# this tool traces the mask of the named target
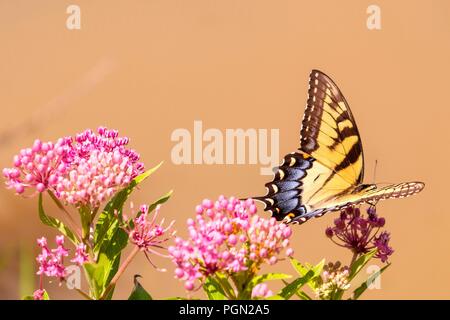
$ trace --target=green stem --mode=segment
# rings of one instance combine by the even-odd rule
[[[223,282],[228,280],[225,280],[220,277],[221,276],[216,275],[215,278],[221,285],[223,290],[224,290],[225,296],[226,296],[228,300],[235,300],[236,298],[235,294],[229,284],[227,285],[228,284]]]
[[[79,289],[76,289],[76,291],[86,299],[89,300],[93,300],[88,294]]]
[[[76,288],[75,289],[76,291],[86,299],[89,300],[93,300],[89,295],[80,289]],[[41,278],[41,283],[42,281],[42,276]],[[66,282],[66,280],[62,280],[65,282]],[[41,286],[42,288],[42,283]]]
[[[349,267],[351,267],[356,260],[358,256],[358,253],[354,251],[353,250],[353,254]]]

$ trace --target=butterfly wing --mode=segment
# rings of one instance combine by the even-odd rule
[[[411,196],[422,191],[425,185],[423,182],[405,182],[403,183],[395,184],[380,188],[367,189],[356,192],[341,195],[332,200],[327,202],[324,206],[315,210],[308,212],[302,216],[295,217],[292,222],[301,223],[313,217],[318,217],[330,211],[334,211],[343,209],[349,206],[357,205],[361,203],[366,203],[375,204],[379,201],[394,198],[402,198]]]
[[[363,175],[363,152],[358,130],[345,98],[335,83],[323,73],[317,70],[313,70],[310,75],[307,105],[302,123],[300,148],[298,152],[285,156],[283,163],[278,169],[272,182],[266,184],[269,193],[264,197],[254,198],[265,202],[265,210],[271,211],[278,220],[289,220],[303,216],[308,212],[312,212],[322,204],[352,189],[362,181]]]
[[[337,175],[347,181],[349,185],[357,185],[363,182],[364,166],[363,151],[360,137],[356,123],[345,98],[335,83],[325,74],[317,70],[313,70],[310,75],[307,105],[302,123],[301,133],[300,150],[305,153],[313,157],[326,167],[330,169],[330,175],[329,180],[331,180]]]

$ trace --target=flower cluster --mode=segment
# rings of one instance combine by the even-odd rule
[[[38,275],[44,275],[50,277],[56,277],[60,279],[60,280],[64,280],[66,276],[66,268],[64,265],[64,257],[67,257],[69,253],[68,249],[64,247],[64,237],[64,235],[56,236],[56,243],[57,247],[54,249],[49,249],[47,239],[43,237],[37,240],[38,245],[41,249],[41,252],[36,259],[39,265],[39,268],[37,272]],[[77,265],[81,265],[88,261],[89,257],[86,251],[86,246],[83,244],[79,244],[76,249],[75,256],[71,261],[77,264]]]
[[[64,280],[66,276],[66,268],[64,265],[64,257],[68,257],[68,250],[64,246],[64,236],[56,236],[56,242],[57,246],[56,249],[49,249],[47,242],[47,240],[44,236],[36,241],[41,249],[41,252],[36,259],[39,265],[39,268],[37,272],[38,275],[45,275],[49,277],[56,277],[60,279],[60,280]]]
[[[359,208],[350,207],[342,211],[339,216],[334,222],[334,227],[328,227],[325,234],[334,242],[339,245],[350,249],[356,254],[364,254],[377,247],[377,252],[375,257],[380,258],[382,262],[386,262],[389,256],[393,253],[393,249],[389,245],[390,236],[388,232],[384,231],[377,236],[380,230],[385,224],[385,219],[377,215],[375,208],[372,206],[367,209],[367,216],[362,214]]]
[[[6,183],[9,188],[14,188],[18,194],[22,194],[26,188],[34,188],[38,192],[49,190],[66,203],[78,206],[85,205],[95,208],[119,190],[129,184],[136,176],[144,171],[144,166],[139,160],[139,154],[134,151],[125,147],[128,143],[128,138],[118,136],[118,131],[100,127],[96,135],[91,129],[72,137],[61,138],[54,144],[50,142],[46,143],[36,140],[32,147],[21,150],[19,154],[14,157],[14,168],[4,168],[3,174],[6,179]]]
[[[56,236],[56,240],[55,240],[57,247],[54,249],[49,249],[47,239],[43,237],[37,240],[38,245],[41,249],[41,253],[37,256],[38,268],[37,275],[40,275],[40,288],[33,293],[34,300],[42,300],[44,295],[45,291],[42,287],[43,283],[43,276],[51,277],[55,277],[62,281],[66,280],[67,273],[67,269],[64,263],[64,258],[69,255],[69,250],[63,246],[65,239],[63,235]],[[89,260],[89,257],[86,251],[86,245],[82,244],[79,244],[76,249],[74,258],[70,261],[80,266]]]
[[[262,263],[275,264],[282,250],[286,248],[286,255],[291,256],[294,252],[289,246],[289,239],[292,233],[291,228],[284,224],[278,224],[274,218],[265,219],[258,216],[256,206],[252,198],[244,201],[232,197],[228,199],[221,195],[216,202],[206,199],[196,207],[196,218],[187,220],[189,235],[189,241],[181,238],[175,238],[175,245],[169,248],[169,253],[177,267],[175,271],[176,277],[185,281],[185,288],[192,291],[195,286],[195,280],[204,278],[217,272],[234,273],[245,271],[256,272]]]
[[[175,232],[172,228],[174,223],[174,220],[166,227],[164,227],[164,217],[159,224],[155,222],[159,214],[161,205],[159,205],[155,208],[155,212],[152,218],[148,220],[149,209],[149,205],[141,205],[138,216],[133,219],[133,227],[128,230],[130,241],[146,253],[154,253],[158,255],[162,255],[152,248],[162,248],[162,244],[174,236]]]
[[[80,266],[82,265],[89,260],[89,256],[87,253],[86,249],[86,245],[82,243],[81,243],[77,245],[75,253],[75,257],[72,259],[70,261]]]
[[[70,149],[71,151],[71,142],[70,138],[61,138],[56,143],[48,142],[43,142],[39,140],[35,140],[31,148],[22,149],[19,154],[14,156],[13,161],[14,168],[7,168],[3,169],[3,174],[6,179],[6,184],[8,188],[13,188],[17,194],[21,194],[25,192],[27,188],[35,188],[38,192],[42,192],[47,189],[55,186],[60,176],[64,175],[67,171]]]
[[[261,284],[258,284],[253,288],[251,296],[253,298],[268,298],[272,296],[273,296],[273,292],[268,288],[267,284],[263,283],[259,283]]]
[[[339,290],[346,290],[350,288],[349,277],[349,268],[346,266],[341,267],[340,261],[335,263],[329,263],[328,265],[324,266],[324,270],[321,277],[322,283],[316,290],[316,295],[321,299],[327,300],[331,298],[332,294]]]
[[[43,289],[36,289],[38,290],[34,291],[33,295],[33,299],[36,300],[44,300],[44,298],[45,290]]]

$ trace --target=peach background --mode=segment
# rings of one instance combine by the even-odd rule
[[[319,68],[334,78],[343,91],[357,120],[365,148],[367,182],[372,182],[373,163],[378,159],[377,182],[424,180],[428,186],[420,195],[404,200],[383,202],[377,210],[388,219],[387,227],[392,233],[392,245],[395,249],[391,267],[382,278],[382,289],[369,291],[365,298],[450,298],[450,264],[448,194],[449,116],[448,81],[450,45],[450,3],[446,1],[346,1],[344,6],[334,1],[222,1],[202,0],[180,1],[10,1],[0,0],[0,167],[9,166],[13,155],[22,147],[30,145],[36,137],[49,140],[101,125],[113,127],[131,138],[131,146],[139,151],[148,168],[164,159],[165,165],[132,196],[135,203],[148,202],[174,188],[174,197],[162,208],[165,215],[176,220],[180,235],[185,235],[185,220],[193,214],[195,205],[205,197],[215,198],[220,194],[250,196],[264,193],[264,183],[271,178],[259,175],[259,165],[172,165],[170,133],[177,128],[192,128],[194,120],[202,120],[205,128],[280,128],[280,157],[296,149],[299,141],[299,125],[306,100],[307,78],[311,68]],[[35,239],[41,235],[54,236],[52,230],[40,225],[37,213],[37,200],[16,198],[11,191],[0,188],[0,298],[14,299],[19,297],[20,273],[29,277],[36,270],[19,267],[20,252],[37,252]],[[346,251],[333,245],[324,235],[324,228],[332,223],[333,214],[296,228],[294,236],[296,257],[303,261],[317,262],[324,256],[332,260],[348,261],[350,257]],[[184,294],[182,284],[173,278],[171,262],[156,258],[157,265],[170,269],[166,274],[158,274],[141,255],[119,282],[116,298],[127,298],[132,286],[131,276],[137,272],[143,276],[142,283],[157,299]],[[73,2],[81,6],[82,30],[68,31],[65,26],[66,7]],[[375,2],[382,10],[382,31],[369,31],[366,27],[366,8]],[[79,298],[76,293],[61,289],[49,284],[51,296],[59,298]],[[294,272],[286,261],[277,266],[282,272]]]

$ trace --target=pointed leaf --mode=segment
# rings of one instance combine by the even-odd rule
[[[378,278],[390,265],[391,264],[388,264],[386,265],[378,271],[369,276],[369,278],[364,282],[356,289],[354,290],[352,299],[356,300],[365,292],[368,287],[368,284],[370,284]]]
[[[128,299],[129,300],[152,300],[152,298],[150,294],[144,289],[137,279],[142,276],[138,275],[135,275],[134,278],[134,286],[133,290],[130,295]]]
[[[173,189],[166,193],[166,194],[162,196],[157,200],[149,206],[148,211],[148,212],[152,212],[157,206],[164,203],[168,201],[173,193]],[[136,216],[137,218],[142,213],[140,212],[138,212]]]
[[[376,253],[378,249],[374,249],[364,254],[354,261],[352,265],[350,266],[350,270],[349,281],[351,281],[362,269],[372,258]]]
[[[318,281],[317,281],[320,277],[323,270],[323,268],[325,264],[325,259],[323,259],[315,266],[313,266],[309,264],[304,264],[307,266],[303,266],[298,260],[292,258],[291,263],[301,277],[305,276],[309,271],[313,272],[313,274],[307,284],[310,288],[314,290],[316,289],[318,285]]]
[[[62,222],[55,218],[47,215],[44,210],[43,205],[43,198],[42,193],[39,193],[38,205],[39,217],[42,223],[46,225],[57,229],[65,236],[70,239],[73,243],[78,244],[79,242],[77,236],[73,233],[71,229],[66,226]]]
[[[310,281],[311,278],[314,277],[314,272],[311,270],[307,272],[305,276],[301,277],[298,278],[287,285],[280,291],[278,295],[282,296],[283,298],[287,300],[291,298],[301,287]]]
[[[207,293],[209,300],[225,300],[227,299],[225,295],[224,291],[217,280],[211,277],[207,277],[205,282],[203,286],[204,291]]]
[[[122,215],[123,206],[124,204],[135,187],[147,178],[159,168],[163,164],[161,163],[145,172],[133,179],[129,185],[125,188],[119,192],[108,202],[103,211],[100,215],[97,222],[94,234],[94,252],[97,253],[105,238],[111,239],[107,237],[108,233],[110,236],[114,234],[115,230],[109,230],[115,228],[119,225],[113,225],[118,220],[117,218],[121,219]],[[117,215],[120,217],[115,216],[117,211]]]
[[[227,276],[226,275],[222,273],[216,272],[215,277],[215,278],[228,297],[234,297],[235,295],[234,289],[233,288],[229,281]]]
[[[271,280],[279,280],[291,278],[292,276],[287,274],[279,273],[268,273],[266,274],[257,276],[253,278],[250,282],[250,283],[253,287],[258,284]]]
[[[307,294],[303,291],[300,291],[295,294],[302,300],[312,300],[312,298]]]

